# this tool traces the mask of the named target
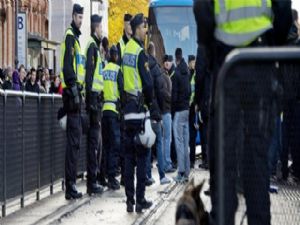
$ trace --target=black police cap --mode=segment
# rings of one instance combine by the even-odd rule
[[[110,56],[118,55],[118,48],[114,45],[112,45],[110,49]]]
[[[181,48],[177,48],[175,52],[176,59],[177,58],[182,58],[182,49]]]
[[[188,58],[188,62],[192,61],[196,59],[194,55],[189,55]]]
[[[83,14],[83,10],[85,9],[78,4],[74,4],[73,7],[73,15],[76,14]]]
[[[134,31],[135,31],[137,27],[143,23],[144,23],[144,16],[141,12],[140,14],[135,15],[130,22],[130,24],[133,32]]]
[[[171,55],[165,55],[163,59],[163,62],[172,62],[173,60],[173,56]]]
[[[91,23],[101,23],[102,19],[102,17],[96,14],[95,14],[91,16]]]
[[[132,15],[130,14],[124,14],[124,22],[130,22],[132,18]]]

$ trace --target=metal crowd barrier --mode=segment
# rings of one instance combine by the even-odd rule
[[[59,126],[57,120],[57,111],[62,105],[62,99],[60,95],[48,94],[39,94],[26,92],[8,91],[0,90],[0,203],[2,206],[2,216],[6,216],[6,207],[9,202],[13,200],[20,199],[20,205],[24,208],[24,200],[26,195],[36,192],[36,200],[40,200],[40,190],[49,187],[51,196],[53,193],[53,185],[61,180],[63,189],[64,168],[66,137],[65,133]],[[79,155],[78,166],[78,174],[82,175],[86,168],[85,164],[86,160],[86,150],[87,146],[86,135],[82,139],[82,143]]]
[[[254,48],[252,49],[237,49],[231,52],[227,57],[219,73],[216,92],[215,111],[215,134],[214,139],[216,144],[215,157],[216,162],[214,168],[216,172],[217,183],[216,187],[217,199],[218,199],[216,207],[217,211],[217,225],[227,225],[224,219],[226,214],[225,197],[225,191],[227,191],[224,181],[229,178],[224,173],[227,154],[225,146],[228,144],[225,137],[230,126],[226,122],[230,113],[228,115],[228,108],[233,106],[228,104],[228,98],[234,98],[239,95],[239,101],[248,95],[249,91],[258,92],[258,87],[262,87],[261,82],[263,82],[267,90],[273,85],[276,79],[282,88],[283,94],[280,96],[279,107],[285,102],[294,98],[299,98],[300,82],[300,48]],[[300,220],[297,210],[299,206],[300,195],[300,191],[299,187],[289,187],[285,189],[283,184],[280,197],[272,196],[271,203],[272,211],[271,209],[272,224],[299,224]],[[241,143],[243,138],[241,135],[241,140],[237,140],[236,151],[243,155],[245,150]],[[255,66],[259,66],[260,70],[251,74],[246,71],[249,65]],[[242,163],[240,156],[237,154],[236,164]],[[259,210],[260,199],[255,199],[258,209]],[[254,76],[258,79],[248,80],[249,76]],[[243,175],[240,171],[235,174],[242,177]],[[239,198],[239,204],[245,205],[245,202],[241,202]],[[257,101],[261,100],[257,94]],[[268,94],[263,91],[258,93]],[[237,220],[235,224],[241,224]],[[237,170],[239,170],[239,165],[237,165]],[[229,201],[235,201],[230,198]],[[241,211],[236,214],[242,214]]]

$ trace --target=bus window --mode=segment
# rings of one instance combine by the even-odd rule
[[[185,59],[187,60],[187,55],[193,54],[194,56],[196,53],[196,26],[193,11],[191,6],[183,7],[154,7],[150,8],[149,18],[150,30],[149,34],[150,36],[150,40],[153,41],[156,46],[158,60],[161,62],[162,58],[164,54],[169,54],[174,55],[175,50],[178,46],[182,48]]]

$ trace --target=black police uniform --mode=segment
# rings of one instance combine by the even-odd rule
[[[134,183],[134,169],[137,165],[136,173],[137,177],[136,198],[137,202],[143,202],[145,195],[146,167],[147,155],[149,150],[140,145],[136,145],[134,138],[140,131],[142,122],[140,119],[135,121],[125,121],[125,183],[125,187],[127,199],[127,203],[134,203],[135,186]],[[139,73],[141,77],[143,89],[143,93],[145,100],[146,105],[149,107],[152,102],[153,85],[152,83],[151,76],[145,65],[148,61],[147,56],[143,50],[138,57],[138,67]],[[130,105],[126,104],[124,108],[124,115],[127,111],[131,112]],[[133,39],[142,47],[144,46],[139,40]]]
[[[125,131],[125,127],[123,117],[123,113],[121,109],[120,114],[121,124],[121,143],[120,158],[119,163],[121,171],[121,179],[120,184],[124,186],[125,185],[124,181],[124,177],[125,163],[124,155],[125,149],[124,151]],[[121,50],[121,46],[120,42],[117,43],[118,55],[119,55],[117,64],[121,66],[122,62]],[[130,22],[131,18],[132,20],[132,15],[128,14],[125,14],[124,17],[124,22]],[[129,40],[126,35],[124,30],[124,32],[122,38],[123,42],[125,45],[127,44]]]
[[[266,88],[263,81],[257,87],[258,92],[254,92],[246,86],[239,91],[247,91],[247,96],[241,100],[235,96],[229,96],[224,104],[231,107],[226,107],[225,115],[227,115],[225,125],[226,131],[224,150],[225,177],[224,182],[224,202],[220,203],[216,191],[219,182],[216,178],[215,138],[214,138],[216,130],[215,124],[216,116],[214,111],[216,84],[218,72],[222,65],[226,56],[233,48],[214,39],[215,19],[213,1],[206,1],[196,0],[194,7],[195,17],[198,28],[198,42],[199,46],[206,46],[205,54],[215,53],[209,56],[209,62],[206,66],[213,65],[212,95],[212,99],[210,107],[209,142],[209,157],[210,183],[212,207],[211,218],[213,220],[217,218],[218,214],[217,208],[219,204],[225,204],[225,210],[224,214],[225,218],[221,218],[225,224],[230,225],[234,224],[234,219],[238,201],[236,193],[237,165],[237,157],[236,153],[237,145],[237,140],[244,140],[243,163],[241,164],[243,173],[244,194],[246,199],[248,223],[256,225],[270,225],[269,175],[268,166],[268,151],[271,137],[271,133],[273,126],[270,122],[271,102],[271,90]],[[260,46],[264,46],[272,44],[280,44],[279,40],[285,39],[287,33],[286,28],[290,22],[290,1],[272,0],[272,7],[275,15],[273,35],[269,36],[270,32],[265,33],[261,36],[261,40],[253,42],[249,47]],[[239,74],[243,73],[248,82],[255,82],[253,74],[260,73],[262,68],[258,66],[249,66],[241,71],[235,71]],[[228,84],[228,90],[238,87],[234,84]],[[263,102],[264,110],[261,109],[259,102]],[[257,101],[257,96],[262,96],[261,101]],[[244,131],[242,135],[237,133]],[[241,112],[241,107],[243,110],[243,115]],[[210,223],[214,225],[214,220]],[[242,131],[242,122],[244,128]],[[265,72],[273,72],[269,70]]]
[[[88,189],[93,185],[97,183],[97,173],[100,167],[99,157],[101,154],[101,145],[102,147],[101,138],[101,114],[103,98],[102,93],[99,93],[92,91],[93,80],[94,72],[97,66],[96,64],[98,57],[99,48],[101,41],[93,34],[92,37],[96,43],[91,43],[88,49],[87,48],[86,68],[85,85],[86,83],[86,109],[89,116],[90,125],[88,133],[88,138],[87,161],[87,185]]]
[[[64,81],[66,85],[63,92],[63,99],[65,111],[67,112],[67,132],[66,130],[67,142],[65,160],[65,171],[66,199],[77,198],[83,197],[81,193],[77,192],[75,184],[76,184],[77,170],[77,163],[78,155],[80,147],[80,143],[82,134],[81,115],[81,111],[80,107],[81,103],[81,96],[80,92],[82,88],[77,82],[77,76],[75,72],[73,66],[74,52],[75,39],[79,40],[78,39],[81,34],[80,30],[78,29],[73,21],[71,24],[71,26],[74,36],[71,35],[67,35],[65,41],[65,53],[63,61],[63,65]],[[73,100],[70,96],[69,92],[76,93],[76,98],[79,98],[79,102],[76,103],[76,107],[69,107],[69,103],[74,103]],[[75,4],[73,8],[73,12],[79,13],[83,14],[83,8],[76,4]]]
[[[127,211],[132,213],[135,202],[134,198],[135,192],[135,187],[134,178],[135,166],[137,166],[136,171],[137,178],[136,193],[136,211],[141,212],[143,208],[148,208],[153,204],[145,200],[146,167],[147,155],[149,150],[141,145],[137,144],[134,137],[140,133],[142,126],[143,120],[138,119],[136,120],[125,120],[125,189],[127,200]],[[148,59],[143,49],[138,56],[138,63],[137,68],[139,72],[142,84],[142,88],[144,103],[141,98],[133,100],[129,94],[125,93],[126,97],[123,109],[124,115],[131,113],[138,113],[139,109],[143,108],[145,103],[150,109],[152,104],[153,85],[148,66]],[[134,31],[137,26],[143,23],[144,19],[142,15],[138,14],[131,21],[132,30]],[[143,43],[133,37],[134,41],[144,49]],[[125,88],[126,82],[125,77],[124,82],[124,90]],[[138,102],[138,105],[135,103]]]
[[[212,67],[208,65],[207,66],[209,57],[205,55],[204,47],[199,46],[197,49],[197,56],[195,68],[196,72],[195,81],[195,103],[198,107],[202,121],[199,128],[201,136],[202,158],[202,163],[198,166],[201,168],[208,169],[208,132],[209,110],[210,93],[211,73],[210,68]]]
[[[119,114],[110,110],[104,110],[103,113],[102,125],[103,149],[103,155],[104,153],[106,175],[108,179],[108,184],[107,184],[109,188],[115,190],[120,189],[120,184],[116,179],[118,171],[118,159],[120,158],[121,142],[121,137],[120,114],[120,109],[121,101],[116,102],[116,109],[119,113]],[[120,95],[120,99],[123,94],[123,75],[120,69],[117,76],[117,82],[118,88]],[[112,52],[111,48],[110,57],[118,52]],[[110,61],[108,61],[114,63],[116,62]],[[115,46],[113,47],[117,50]]]

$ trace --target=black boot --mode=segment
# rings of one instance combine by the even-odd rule
[[[147,201],[145,198],[140,201],[137,201],[136,205],[136,209],[135,209],[137,213],[142,213],[143,208],[144,209],[147,209],[151,207],[153,203],[151,201]]]
[[[107,186],[107,182],[105,178],[102,174],[98,173],[97,176],[97,180],[100,185],[104,187]]]
[[[132,213],[133,211],[133,206],[135,205],[135,201],[133,200],[129,201],[131,200],[127,200],[126,203],[127,207],[127,211],[128,213]]]
[[[119,190],[120,189],[120,185],[119,181],[114,178],[110,178],[108,182],[108,185],[107,185],[109,189],[115,190]]]
[[[121,176],[120,184],[121,186],[125,186],[125,183],[124,178],[125,177]]]
[[[104,189],[101,185],[99,185],[96,183],[91,183],[93,184],[88,184],[87,187],[87,193],[90,197],[92,194],[102,194]]]
[[[73,183],[68,183],[66,186],[65,199],[68,200],[74,199],[78,199],[82,197],[82,193],[77,191],[76,185]]]

